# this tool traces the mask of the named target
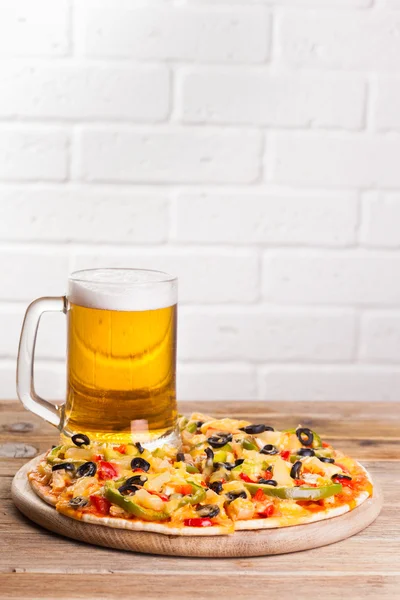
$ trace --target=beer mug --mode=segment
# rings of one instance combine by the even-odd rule
[[[149,270],[108,268],[77,271],[69,276],[67,296],[40,298],[31,303],[26,312],[21,334],[17,367],[17,390],[19,398],[25,407],[58,428],[61,433],[61,440],[76,433],[85,433],[92,441],[125,443],[138,441],[152,447],[167,443],[177,443],[176,358],[177,279],[165,273]],[[68,332],[67,367],[67,391],[65,404],[58,406],[36,395],[34,385],[34,356],[37,331],[41,315],[48,311],[57,311],[66,313]]]

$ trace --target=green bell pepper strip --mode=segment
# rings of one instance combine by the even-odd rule
[[[62,452],[65,452],[66,448],[67,447],[63,445],[59,445],[52,449],[47,456],[46,460],[50,463],[53,463],[55,459],[57,459]]]
[[[193,422],[187,424],[186,427],[185,427],[188,432],[193,434],[194,433],[197,431],[197,426],[196,422],[193,421]]]
[[[245,438],[244,440],[243,438],[242,444],[243,448],[247,450],[259,450],[258,446],[253,442]]]
[[[192,494],[184,496],[179,503],[179,508],[188,504],[193,505],[197,504],[204,500],[206,496],[206,490],[202,487],[197,485],[192,482],[188,482],[192,487]]]
[[[199,471],[194,465],[187,464],[186,467],[186,471],[191,474],[195,474],[200,472]]]
[[[309,487],[275,487],[263,484],[251,483],[244,483],[244,485],[252,495],[255,495],[260,488],[266,495],[282,499],[305,500],[318,500],[332,496],[341,493],[343,485],[334,483],[317,488]]]
[[[163,511],[157,511],[139,506],[134,500],[134,496],[124,496],[115,488],[106,484],[104,493],[107,500],[113,504],[115,504],[127,512],[144,521],[164,521],[169,518],[169,514]]]

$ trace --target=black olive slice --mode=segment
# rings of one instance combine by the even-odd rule
[[[331,464],[335,463],[335,460],[333,458],[327,457],[318,457],[321,462],[328,463],[333,463]]]
[[[209,488],[212,489],[215,493],[219,494],[221,493],[223,488],[222,486],[222,482],[219,481],[215,481],[209,485]]]
[[[266,425],[264,424],[251,424],[253,425],[246,426],[242,428],[239,430],[243,431],[248,434],[252,434],[253,435],[262,433],[266,431],[274,431],[274,428]]]
[[[314,436],[312,432],[309,428],[299,428],[297,429],[296,430],[296,435],[302,445],[307,446],[311,446],[313,442],[314,438]]]
[[[218,448],[222,447],[227,443],[231,441],[232,441],[232,434],[223,432],[220,432],[208,438],[208,443],[214,448]]]
[[[279,453],[279,451],[275,446],[271,444],[268,444],[264,446],[260,451],[261,454],[272,455]]]
[[[89,461],[90,462],[86,462],[80,466],[77,470],[76,474],[78,478],[81,477],[85,477],[94,476],[97,470],[97,466],[96,463]]]
[[[260,478],[257,483],[265,485],[269,485],[275,487],[277,487],[277,481],[273,480],[274,479],[267,480],[263,478]]]
[[[178,454],[177,452],[176,461],[179,462],[184,462],[185,460],[184,453],[180,452]]]
[[[213,518],[217,516],[220,512],[220,508],[216,505],[208,504],[207,505],[199,506],[196,510],[200,517],[205,518]]]
[[[290,477],[293,479],[299,479],[300,473],[302,466],[302,465],[301,461],[296,461],[293,465],[290,472]]]
[[[339,473],[334,475],[333,475],[331,479],[333,480],[336,479],[342,480],[340,479],[348,480],[352,480],[352,478],[351,476]]]
[[[144,451],[144,449],[140,442],[136,442],[135,445],[140,454],[142,454]]]
[[[84,434],[80,433],[79,433],[72,436],[72,441],[76,446],[80,447],[84,445],[90,445],[90,440],[88,436]]]
[[[66,463],[58,463],[52,466],[52,471],[65,470],[71,473],[74,473],[75,471],[75,467],[73,463],[69,462],[64,462]]]
[[[309,448],[302,448],[297,451],[297,455],[304,457],[310,457],[315,455],[315,451],[313,449]]]
[[[87,505],[88,503],[88,499],[85,498],[80,496],[78,496],[76,497],[71,499],[68,504],[69,504],[69,506],[76,509],[81,508]]]
[[[208,460],[212,461],[214,457],[214,453],[212,449],[210,448],[205,448],[205,453],[207,457]]]
[[[243,465],[244,459],[236,459],[235,462],[235,466],[240,466],[242,463]]]
[[[197,421],[196,424],[197,428],[199,428],[205,423],[202,421]]]
[[[142,470],[147,472],[150,468],[150,464],[144,459],[140,457],[136,457],[132,459],[131,464],[131,468],[134,469],[142,469]]]
[[[229,502],[231,502],[236,499],[239,498],[247,499],[247,495],[245,491],[239,491],[235,492],[233,491],[225,494]]]
[[[215,469],[224,468],[228,470],[229,471],[235,468],[236,464],[235,463],[223,462],[214,462],[213,465]]]
[[[133,476],[127,479],[123,485],[128,485],[143,486],[144,484],[148,479],[146,475],[140,474],[142,475],[139,475]]]
[[[136,485],[130,484],[125,483],[117,489],[123,495],[132,495],[136,493],[140,488]]]

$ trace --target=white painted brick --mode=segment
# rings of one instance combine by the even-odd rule
[[[179,314],[179,354],[182,359],[199,360],[245,360],[257,362],[268,361],[276,362],[283,361],[315,362],[326,361],[349,361],[354,357],[355,337],[355,318],[353,313],[345,311],[312,311],[280,309],[270,309],[262,307],[243,309],[206,310],[183,307]]]
[[[183,0],[184,3],[194,5],[202,5],[206,4],[213,5],[234,5],[246,3],[246,4],[261,4],[293,7],[316,8],[366,8],[371,6],[374,0]],[[387,0],[388,3],[392,2],[394,6],[399,6],[400,0]]]
[[[86,181],[132,182],[185,182],[189,183],[204,182],[253,182],[258,176],[261,159],[261,138],[258,132],[239,130],[231,131],[193,128],[187,129],[173,127],[144,130],[112,129],[87,129],[82,132],[81,141],[81,176]]]
[[[69,267],[67,257],[63,251],[36,250],[32,247],[25,250],[19,250],[1,249],[2,260],[0,300],[9,301],[18,300],[30,302],[36,298],[44,296],[61,296],[66,292]]]
[[[68,139],[65,133],[56,129],[47,129],[28,127],[18,128],[0,127],[0,180],[14,180],[27,181],[36,179],[54,181],[61,181],[67,177],[67,163]]]
[[[148,268],[164,271],[179,276],[179,302],[215,303],[224,302],[230,303],[251,302],[256,300],[259,294],[258,271],[258,262],[256,254],[247,250],[199,249],[179,249],[171,247],[165,247],[161,249],[133,249],[117,252],[113,249],[91,252],[78,253],[74,263],[74,268],[79,269],[101,267],[115,267]]]
[[[35,355],[36,358],[65,359],[66,355],[66,318],[64,314],[60,313],[44,313],[40,320]],[[0,307],[0,330],[2,334],[0,337],[0,358],[16,358],[18,351],[18,347],[21,330],[27,304],[13,307]]]
[[[262,243],[267,244],[346,246],[355,242],[357,222],[357,197],[352,193],[286,192],[257,191],[252,188],[245,191],[224,191],[217,193],[183,192],[178,195],[176,213],[176,239],[181,242],[188,243],[198,242],[244,244]]]
[[[62,189],[55,187],[19,187],[0,188],[0,241],[38,241],[98,243],[159,243],[167,240],[168,230],[168,201],[165,193],[107,188],[70,187]]]
[[[399,109],[400,103],[400,77],[387,77],[381,76],[374,81],[376,88],[376,99],[373,105],[373,117],[375,125],[378,130],[389,130],[393,129],[400,130],[400,113]]]
[[[147,121],[163,120],[167,116],[169,101],[169,75],[166,67],[139,65],[122,66],[117,64],[112,66],[38,65],[8,65],[0,67],[0,117],[21,117],[36,118],[45,120],[53,118],[76,119],[107,119]]]
[[[222,365],[195,365],[179,364],[177,372],[177,395],[179,400],[242,400],[256,397],[256,379],[254,370],[251,366],[233,364],[224,366]]]
[[[400,381],[400,370],[393,368],[349,365],[341,367],[332,366],[328,367],[273,367],[266,369],[261,377],[260,392],[260,399],[270,400],[329,401],[398,401]]]
[[[181,60],[186,61],[263,62],[268,56],[270,36],[270,25],[269,16],[262,7],[217,7],[156,6],[141,6],[136,3],[130,6],[125,3],[121,6],[113,1],[101,1],[85,5],[81,2],[80,11],[79,44],[87,55],[98,57],[131,57],[144,59]]]
[[[277,44],[281,63],[296,66],[342,69],[379,70],[398,70],[400,66],[400,37],[397,33],[400,27],[400,13],[387,11],[326,12],[310,11],[286,12],[280,18],[277,29]]]
[[[361,359],[366,361],[385,362],[393,362],[400,363],[400,313],[397,311],[375,311],[373,312],[367,312],[362,315],[361,323],[360,340],[359,344],[360,348],[359,354]]]
[[[397,305],[400,301],[400,280],[396,275],[400,269],[400,257],[389,254],[383,255],[370,252],[360,253],[343,252],[339,253],[331,252],[320,253],[302,252],[283,252],[265,253],[263,265],[263,292],[266,299],[275,303],[294,304],[364,305],[379,305],[386,306]]]
[[[275,75],[259,69],[236,68],[208,68],[186,70],[181,74],[180,91],[181,116],[184,121],[194,123],[248,123],[252,124],[291,127],[332,127],[352,129],[361,128],[363,121],[365,94],[365,83],[359,78],[345,76],[305,75]]]
[[[53,400],[64,401],[66,396],[66,367],[64,363],[53,363],[37,361],[35,365],[35,391],[42,397],[48,400]],[[5,400],[16,399],[16,383],[15,362],[5,361],[0,361],[0,377],[1,381],[0,392],[0,399]],[[55,440],[58,430],[54,429]]]
[[[69,51],[69,37],[68,33],[69,21],[69,0],[34,0],[2,0],[0,4],[0,56],[8,57],[13,56],[26,56],[30,57],[37,56],[45,56],[54,57],[66,55]]]
[[[363,212],[362,225],[360,231],[360,239],[364,245],[374,247],[385,247],[400,248],[400,193],[371,192],[364,195],[362,204]]]
[[[277,133],[269,138],[266,168],[268,178],[276,183],[305,185],[325,187],[368,187],[372,186],[393,187],[400,186],[400,172],[398,158],[400,154],[400,139],[396,137],[342,134],[296,133]]]

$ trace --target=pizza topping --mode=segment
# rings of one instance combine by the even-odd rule
[[[269,479],[260,478],[258,482],[260,484],[268,485],[270,486],[277,487],[278,485],[277,481],[276,481],[272,479],[267,480]]]
[[[279,452],[279,451],[275,446],[271,444],[268,444],[264,446],[260,451],[261,454],[272,455],[278,454]]]
[[[216,494],[220,494],[222,491],[223,490],[222,483],[221,481],[215,481],[212,483],[210,483],[209,488],[215,492]]]
[[[108,499],[103,497],[104,496],[96,495],[91,495],[90,497],[90,501],[93,506],[97,512],[98,512],[102,515],[107,515],[109,511],[111,504],[111,503]]]
[[[111,483],[107,482],[104,489],[105,496],[108,502],[119,506],[128,513],[133,515],[145,521],[164,521],[169,518],[169,514],[164,509],[164,505],[161,499],[158,498],[149,494],[149,497],[154,499],[150,506],[156,505],[156,498],[162,504],[157,506],[162,506],[162,510],[156,510],[143,506],[144,499],[143,496],[139,496],[140,492],[145,492],[145,490],[139,490],[132,499],[131,497],[123,496]],[[146,504],[150,504],[149,500]]]
[[[252,434],[253,435],[262,433],[268,430],[269,431],[275,431],[272,427],[264,425],[265,424],[255,424],[251,425],[240,428],[241,431],[243,431],[248,434]]]
[[[293,465],[290,472],[290,477],[293,479],[298,479],[300,474],[301,468],[302,470],[302,465],[301,461],[296,461]]]
[[[245,491],[243,490],[244,491],[238,490],[240,491],[232,491],[225,494],[225,495],[229,502],[231,502],[239,498],[247,499],[247,495]]]
[[[78,468],[76,473],[77,477],[90,477],[95,475],[97,470],[97,466],[96,463],[90,461],[85,463]]]
[[[348,475],[341,473],[336,473],[336,474],[332,476],[332,480],[336,479],[343,480],[352,480],[352,477]]]
[[[73,463],[69,462],[64,462],[66,463],[58,463],[52,466],[52,471],[64,470],[73,474],[75,471],[75,466]]]
[[[187,518],[189,519],[184,519],[184,525],[190,527],[208,527],[213,525],[213,524],[209,518]]]
[[[135,445],[140,454],[142,454],[144,451],[143,447],[140,442],[136,442]]]
[[[81,496],[78,496],[73,498],[68,502],[69,506],[75,509],[82,508],[88,505],[89,502],[88,499]]]
[[[231,441],[233,437],[232,434],[223,432],[218,432],[218,433],[208,438],[208,443],[214,448],[222,448],[226,444]]]
[[[90,445],[90,440],[88,436],[84,434],[80,433],[76,434],[71,437],[72,442],[77,446],[80,447],[84,445]]]
[[[330,457],[318,456],[318,458],[321,462],[328,463],[335,463],[335,461],[334,459]]]
[[[305,446],[311,446],[314,440],[314,436],[312,431],[310,429],[306,428],[301,428],[301,427],[296,429],[296,435],[301,444]]]
[[[282,499],[305,500],[317,500],[341,493],[342,489],[342,485],[338,483],[334,483],[320,487],[302,487],[304,486],[286,488],[284,487],[271,487],[267,485],[253,484],[244,484],[251,494],[256,494],[259,489],[263,490],[264,494]]]
[[[132,495],[136,493],[140,488],[137,486],[131,483],[126,483],[124,484],[118,488],[119,493],[123,495]]]
[[[205,505],[199,506],[196,510],[200,517],[214,518],[215,517],[220,513],[220,509],[217,505],[207,504]]]
[[[124,485],[128,485],[143,486],[144,484],[148,479],[149,478],[145,475],[138,475],[130,477],[125,481]]]
[[[115,467],[112,463],[105,461],[100,460],[98,464],[97,473],[98,478],[101,480],[107,480],[112,479],[118,476],[118,473]]]
[[[301,448],[297,451],[297,455],[300,456],[304,457],[307,456],[313,456],[315,455],[315,451],[313,449],[309,448]]]
[[[131,462],[131,466],[132,470],[136,470],[139,469],[146,472],[149,471],[150,467],[150,463],[143,458],[141,457],[134,457]]]

